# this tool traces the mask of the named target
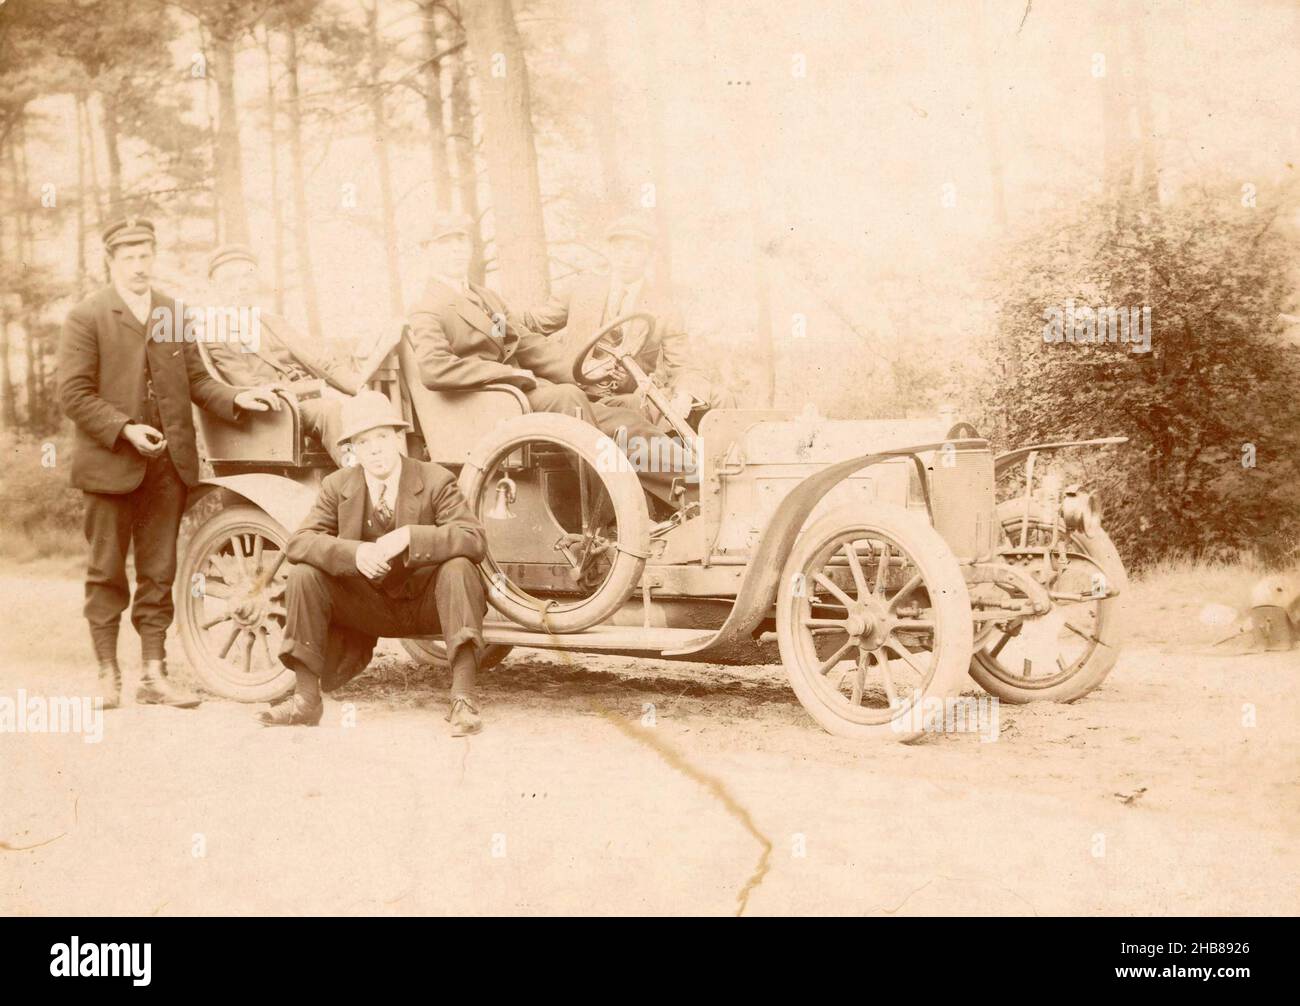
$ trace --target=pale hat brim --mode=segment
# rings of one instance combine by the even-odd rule
[[[409,431],[413,428],[408,421],[391,417],[379,417],[375,416],[359,421],[344,429],[340,436],[336,440],[336,445],[341,446],[359,434],[369,430],[384,427],[390,427]]]

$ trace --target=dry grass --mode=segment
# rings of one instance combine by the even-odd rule
[[[1252,556],[1233,562],[1183,556],[1164,559],[1146,568],[1131,579],[1129,590],[1121,603],[1127,644],[1156,646],[1207,644],[1228,634],[1233,626],[1213,622],[1216,611],[1208,606],[1225,606],[1241,612],[1248,608],[1250,589],[1257,580],[1273,571]]]

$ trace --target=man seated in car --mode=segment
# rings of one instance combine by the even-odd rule
[[[397,342],[398,332],[381,341],[359,368],[316,345],[292,327],[284,317],[261,309],[259,303],[262,287],[257,257],[247,246],[227,243],[214,250],[209,259],[208,272],[218,303],[211,313],[219,329],[204,336],[214,366],[225,380],[235,386],[278,385],[296,393],[299,414],[309,435],[323,443],[336,465],[344,465],[342,449],[337,443],[342,401],[356,394]],[[251,324],[256,330],[249,332],[240,331],[240,326]]]
[[[584,390],[572,382],[572,359],[564,347],[525,327],[496,292],[467,280],[472,249],[471,220],[460,214],[439,215],[426,246],[429,281],[423,296],[409,314],[410,335],[424,385],[433,389],[449,390],[479,387],[491,383],[505,383],[521,389],[533,410],[577,415],[617,440],[622,429],[624,442],[652,445],[638,457],[677,459],[654,467],[678,470],[638,470],[644,485],[662,499],[670,500],[673,479],[686,473],[685,452],[633,408],[590,400]]]
[[[643,320],[629,321],[628,326],[649,330],[635,358],[643,370],[666,388],[673,410],[694,425],[707,409],[735,407],[734,396],[712,381],[695,362],[680,313],[672,303],[668,291],[646,274],[655,248],[656,231],[650,218],[632,213],[615,220],[606,232],[609,274],[585,273],[539,308],[524,313],[523,324],[548,336],[556,333],[570,356],[577,352],[588,337],[617,318],[641,311],[655,316],[652,327]],[[585,389],[590,397],[610,405],[642,409],[633,378],[620,368],[608,379]]]

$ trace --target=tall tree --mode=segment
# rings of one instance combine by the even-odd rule
[[[539,303],[549,292],[549,271],[531,107],[529,77],[511,0],[477,0],[463,5],[461,16],[475,64],[483,129],[485,159],[491,191],[494,228],[503,294],[513,303]]]
[[[295,227],[294,236],[298,276],[302,291],[310,334],[318,341],[324,337],[311,248],[310,213],[307,195],[302,130],[303,117],[300,79],[299,26],[289,21],[283,28],[286,45],[286,74],[289,92],[287,111],[288,117]]]
[[[449,51],[440,49],[440,33],[438,20],[440,5],[436,0],[414,0],[420,12],[423,62],[422,71],[423,82],[422,93],[426,120],[428,124],[434,201],[440,211],[447,211],[451,205],[451,182],[446,133],[443,120],[444,108],[441,68],[442,61]]]
[[[482,285],[485,279],[485,259],[482,235],[479,180],[474,138],[475,120],[470,91],[472,63],[462,48],[456,55],[451,64],[452,83],[451,94],[453,130],[452,138],[455,155],[457,192],[461,211],[473,220],[473,252],[469,271],[471,280]]]
[[[384,81],[383,44],[380,37],[378,18],[378,0],[374,0],[368,7],[363,3],[366,25],[366,62],[368,70],[367,86],[372,148],[380,187],[381,219],[389,288],[390,311],[396,316],[402,313],[403,299],[391,172],[389,158],[389,131],[385,99],[388,85]]]

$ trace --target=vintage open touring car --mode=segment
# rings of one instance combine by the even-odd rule
[[[1115,605],[1125,585],[1124,565],[1102,527],[1097,497],[1034,466],[1062,447],[1123,442],[1122,438],[1040,444],[999,455],[967,424],[948,420],[852,421],[774,410],[722,409],[706,412],[694,429],[634,360],[649,316],[625,316],[591,335],[573,363],[575,380],[592,381],[621,365],[694,463],[665,495],[652,497],[611,439],[575,417],[530,412],[524,394],[506,384],[449,393],[424,387],[406,333],[369,383],[390,396],[413,424],[406,450],[459,471],[459,486],[488,529],[489,554],[481,568],[489,589],[485,665],[496,665],[516,646],[743,665],[782,662],[800,703],[824,729],[843,736],[913,738],[924,728],[916,710],[977,683],[1002,701],[1074,700],[1098,686],[1119,655]],[[199,425],[212,473],[191,496],[177,582],[178,628],[190,667],[210,691],[244,701],[271,701],[292,689],[293,676],[275,659],[285,618],[284,542],[306,514],[331,461],[303,432],[293,395],[285,394],[287,407],[236,426],[199,412]],[[412,657],[433,664],[445,656],[439,639],[402,640]],[[1010,499],[995,499],[998,476],[1023,462],[1025,478]]]

